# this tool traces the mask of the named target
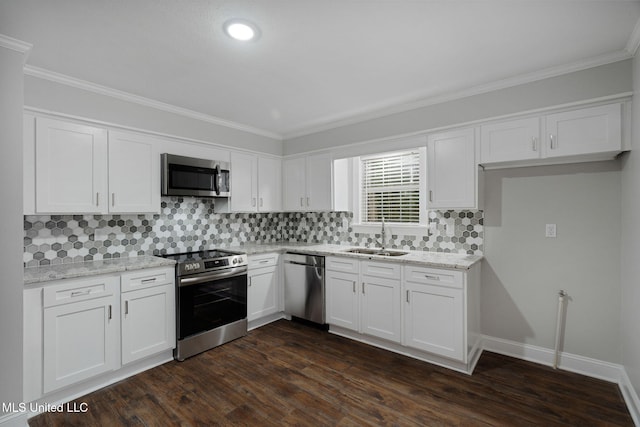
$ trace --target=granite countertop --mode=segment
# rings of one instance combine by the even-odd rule
[[[427,267],[457,269],[468,269],[481,260],[483,256],[422,251],[402,251],[409,252],[405,255],[390,257],[376,255],[349,253],[347,250],[358,247],[353,246],[329,244],[317,244],[282,242],[283,243],[260,244],[250,244],[221,248],[245,253],[251,255],[273,252],[295,251],[313,255],[334,256],[341,256],[359,259],[369,259],[379,261],[419,265]],[[173,267],[175,261],[153,256],[141,256],[137,257],[128,257],[105,260],[26,268],[24,270],[24,284],[28,285],[57,280],[123,272],[135,270],[168,266]]]
[[[24,268],[24,284],[26,285],[56,280],[99,275],[151,268],[164,267],[174,267],[175,261],[153,256],[140,256],[136,257],[131,257],[117,258],[99,261],[91,261],[47,266]]]
[[[314,255],[335,256],[341,256],[360,259],[369,259],[379,261],[419,265],[427,267],[457,269],[468,269],[478,262],[482,261],[483,256],[461,254],[457,254],[438,252],[420,251],[414,250],[401,252],[408,252],[406,255],[390,257],[386,256],[351,253],[347,252],[348,250],[362,247],[330,244],[318,244],[294,243],[282,242],[284,243],[264,244],[249,244],[231,247],[227,249],[246,253],[252,255],[270,252],[275,252],[296,251]],[[389,249],[392,251],[397,251],[400,249]]]

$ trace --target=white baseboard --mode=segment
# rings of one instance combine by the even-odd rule
[[[284,312],[277,312],[258,319],[253,320],[248,323],[248,331],[250,331],[261,327],[265,325],[281,319],[285,318]]]
[[[0,426],[5,427],[28,427],[28,414],[24,412],[18,412],[14,413],[10,413],[0,416]]]
[[[640,399],[632,384],[631,383],[626,371],[623,368],[622,375],[619,385],[628,409],[631,415],[636,426],[640,426]]]
[[[623,366],[621,365],[564,352],[560,352],[558,368],[564,370],[607,381],[618,384],[628,409],[636,425],[640,427],[640,402]],[[489,336],[482,336],[482,348],[485,350],[544,365],[553,366],[555,352],[551,349],[517,342]]]

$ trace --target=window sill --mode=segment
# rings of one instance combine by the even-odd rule
[[[385,224],[385,230],[387,235],[414,235],[418,238],[429,236],[428,226],[424,225],[402,225],[392,224],[394,225]],[[381,225],[356,224],[352,224],[351,227],[354,233],[369,234],[380,234],[381,230]]]

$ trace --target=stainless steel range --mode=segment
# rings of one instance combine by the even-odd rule
[[[177,312],[177,344],[173,357],[179,361],[235,339],[247,334],[247,258],[245,254],[222,250],[211,250],[198,252],[164,255],[164,258],[176,260]]]

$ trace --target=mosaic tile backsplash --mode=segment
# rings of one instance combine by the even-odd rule
[[[133,215],[42,215],[24,217],[24,264],[28,267],[143,255],[157,255],[240,245],[248,243],[301,242],[359,246],[374,245],[380,240],[380,234],[357,233],[352,229],[353,215],[349,212],[245,213],[214,213],[214,199],[168,198],[162,198],[161,214]],[[423,237],[412,235],[388,235],[388,247],[397,249],[434,251],[483,255],[483,211],[429,211],[431,235]]]

